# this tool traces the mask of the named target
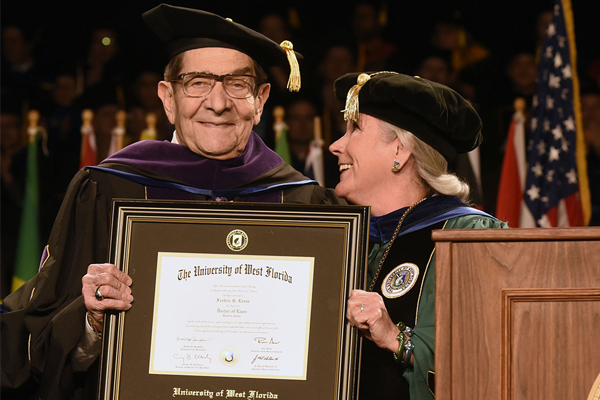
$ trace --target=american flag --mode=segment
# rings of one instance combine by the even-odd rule
[[[570,41],[567,23],[572,23],[570,19],[565,20],[565,12],[571,17],[570,4],[566,1],[568,7],[565,11],[560,0],[556,0],[553,19],[548,28],[541,52],[537,89],[537,93],[533,100],[531,127],[531,138],[528,144],[528,168],[524,196],[524,200],[536,226],[541,227],[572,226],[584,226],[584,218],[580,190],[580,182],[576,154],[578,126],[576,112],[579,112],[574,101],[578,95],[575,61],[570,49],[574,44],[574,38]],[[584,167],[583,174],[587,177]]]

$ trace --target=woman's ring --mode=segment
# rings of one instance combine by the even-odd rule
[[[361,304],[360,307],[361,312],[364,312],[364,304]]]
[[[100,288],[102,285],[99,286],[98,286],[95,292],[95,298],[100,301],[104,299],[104,296],[101,294],[100,289]]]

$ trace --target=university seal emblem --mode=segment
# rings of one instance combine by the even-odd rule
[[[412,263],[403,263],[394,268],[385,278],[382,284],[382,294],[387,298],[393,299],[402,296],[410,290],[415,284],[419,275],[419,270],[418,266]]]
[[[247,246],[248,242],[248,238],[247,234],[243,231],[239,229],[235,229],[228,234],[226,241],[228,248],[233,251],[241,251]]]

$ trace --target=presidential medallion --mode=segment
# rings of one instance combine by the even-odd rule
[[[239,229],[237,229],[230,232],[227,237],[226,242],[229,249],[233,251],[240,251],[244,249],[248,243],[248,237],[246,233]]]
[[[419,275],[419,270],[418,266],[412,263],[403,263],[394,268],[390,273],[388,273],[383,282],[381,287],[383,295],[387,298],[393,299],[402,296],[408,292],[415,284]]]

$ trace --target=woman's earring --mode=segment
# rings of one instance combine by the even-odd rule
[[[400,168],[400,165],[401,163],[397,161],[396,162],[395,160],[392,168],[392,172],[398,172]]]

